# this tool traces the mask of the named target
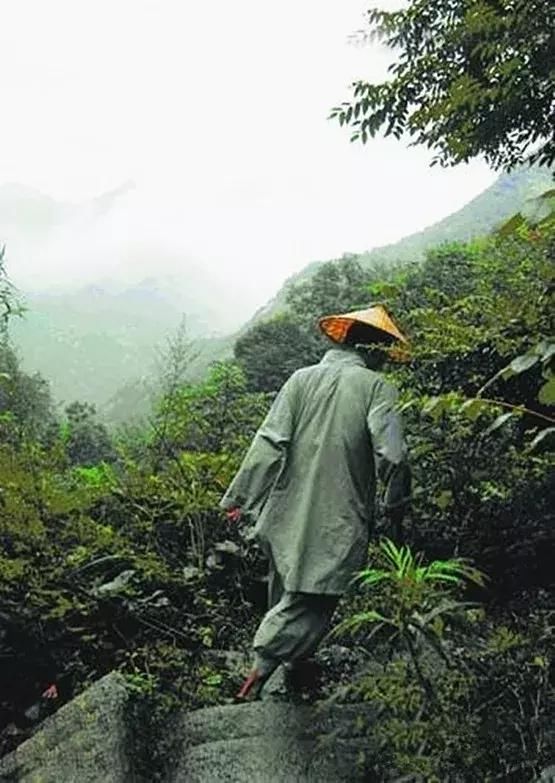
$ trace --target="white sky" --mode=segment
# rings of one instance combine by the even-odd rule
[[[0,0],[0,183],[19,182],[62,200],[83,201],[132,179],[137,188],[123,198],[109,224],[92,229],[104,233],[97,246],[104,251],[86,254],[79,273],[83,282],[109,274],[131,278],[156,272],[146,248],[164,247],[159,272],[176,272],[193,264],[227,294],[235,289],[241,321],[271,296],[286,277],[310,262],[387,243],[426,226],[460,207],[495,179],[483,162],[451,170],[428,169],[429,153],[392,140],[376,140],[366,147],[350,145],[347,131],[326,120],[331,107],[349,96],[348,84],[357,77],[382,78],[388,59],[381,47],[361,48],[347,44],[348,35],[362,26],[362,15],[371,0],[91,0]],[[58,250],[56,258],[44,248],[19,260],[15,276],[58,284],[72,272],[76,283],[75,252]],[[393,7],[393,0],[381,0],[380,5]]]

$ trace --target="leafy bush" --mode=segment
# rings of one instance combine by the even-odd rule
[[[60,420],[52,410],[47,385],[22,373],[14,353],[4,350],[0,372],[0,599],[0,751],[10,750],[49,712],[106,671],[117,668],[127,674],[134,689],[147,699],[153,720],[165,721],[172,708],[221,702],[229,696],[265,604],[262,560],[239,530],[226,522],[217,505],[284,376],[301,364],[319,359],[326,347],[315,326],[319,314],[352,309],[376,299],[384,301],[412,337],[411,363],[391,369],[391,379],[400,389],[414,476],[414,499],[405,532],[410,549],[383,545],[363,580],[373,586],[370,599],[363,593],[343,606],[343,620],[376,659],[369,675],[355,684],[361,696],[381,703],[383,718],[375,729],[382,741],[382,759],[374,763],[378,775],[389,765],[430,780],[530,780],[547,753],[551,627],[545,597],[553,586],[553,341],[553,223],[543,218],[535,227],[522,220],[499,235],[465,245],[448,245],[431,252],[422,265],[369,273],[350,260],[323,267],[312,280],[290,290],[288,315],[244,334],[235,361],[217,364],[202,384],[183,383],[188,346],[176,342],[149,423],[109,434],[87,405],[73,405]],[[487,620],[463,605],[479,598],[487,608]],[[401,645],[390,658],[382,653],[396,639]],[[456,579],[472,576],[464,593]],[[490,579],[479,584],[482,570]]]
[[[359,610],[347,616],[334,632],[354,635],[357,645],[369,649],[371,664],[350,684],[351,697],[373,702],[378,710],[378,721],[368,728],[372,740],[365,765],[378,780],[386,779],[393,769],[400,775],[419,775],[430,781],[532,780],[549,760],[553,711],[553,691],[549,681],[549,651],[552,640],[549,611],[541,607],[523,622],[510,626],[486,620],[484,611],[461,599],[464,582],[484,585],[483,575],[458,558],[424,564],[422,556],[414,556],[409,547],[398,548],[388,540],[371,549],[371,566],[358,575],[365,592],[357,600]]]
[[[158,685],[167,704],[197,706],[222,697],[222,687],[241,674],[224,662],[218,665],[213,657],[219,651],[247,645],[254,622],[253,606],[262,607],[262,569],[258,555],[247,546],[239,530],[228,524],[216,506],[238,464],[245,444],[263,415],[268,403],[259,395],[246,395],[243,376],[233,368],[217,367],[202,387],[180,387],[171,400],[162,399],[140,447],[120,436],[110,448],[112,463],[75,459],[65,432],[47,447],[30,441],[0,447],[0,478],[4,513],[0,519],[0,595],[2,600],[0,647],[2,656],[0,717],[4,750],[10,750],[54,705],[41,695],[55,682],[58,705],[71,697],[87,683],[116,667],[140,682],[146,674]],[[73,424],[97,432],[86,408]]]

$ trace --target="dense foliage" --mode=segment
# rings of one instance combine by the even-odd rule
[[[535,779],[543,759],[548,760],[552,742],[553,691],[548,678],[551,638],[544,611],[532,607],[526,618],[508,625],[488,621],[482,609],[460,599],[465,581],[483,584],[484,575],[459,558],[425,564],[406,547],[399,549],[388,540],[371,550],[373,565],[359,575],[363,587],[371,591],[363,602],[363,610],[350,615],[337,630],[349,629],[360,647],[372,650],[371,661],[350,687],[354,698],[372,701],[379,709],[380,720],[368,728],[370,751],[366,765],[374,780],[390,779],[392,768],[401,776],[429,781],[521,780]]]
[[[367,577],[388,572],[370,570],[363,581],[372,583],[370,592],[344,608],[344,625],[357,628],[357,648],[369,649],[368,673],[353,683],[355,695],[381,703],[379,761],[370,753],[371,769],[378,779],[393,767],[406,774],[423,774],[426,780],[446,780],[456,773],[464,780],[488,779],[529,780],[549,757],[554,709],[549,667],[553,617],[549,597],[553,587],[552,563],[555,550],[553,523],[554,364],[553,319],[554,226],[549,196],[539,200],[533,225],[519,214],[494,236],[467,244],[446,244],[429,252],[424,263],[374,272],[333,263],[320,268],[313,278],[289,292],[287,317],[302,337],[298,365],[305,361],[305,346],[312,341],[311,361],[318,361],[328,346],[314,327],[318,316],[378,299],[385,302],[412,338],[412,359],[408,365],[390,368],[392,381],[400,387],[415,480],[414,499],[406,533],[412,548],[441,563],[454,557],[468,558],[489,576],[483,587],[466,590],[466,596],[488,604],[489,614],[455,611],[457,605],[444,590],[422,591],[426,583],[413,579],[415,571],[404,572],[395,587]],[[402,616],[404,600],[420,622],[430,617],[426,634],[435,640],[435,657],[428,652],[416,663],[394,644],[402,635],[391,618]],[[250,330],[249,378],[254,388],[267,381],[263,353],[254,350],[268,335],[260,324]],[[380,661],[380,641],[391,652]],[[284,352],[291,368],[291,349]],[[372,555],[379,566],[380,552]]]
[[[369,30],[360,34],[364,37],[381,40],[394,54],[395,60],[390,67],[391,79],[379,84],[359,80],[353,84],[353,99],[333,110],[332,116],[353,129],[352,137],[365,143],[380,131],[398,138],[407,135],[416,144],[424,144],[436,153],[434,162],[453,165],[481,155],[494,167],[511,168],[526,159],[550,165],[555,159],[555,110],[554,45],[555,11],[553,4],[538,0],[428,0],[411,0],[403,9],[394,12],[373,8],[367,13]]]
[[[115,667],[125,672],[133,690],[155,700],[161,721],[172,706],[197,706],[229,699],[245,665],[252,632],[265,604],[264,565],[240,529],[226,522],[217,503],[280,384],[297,366],[319,360],[327,346],[314,326],[321,314],[355,308],[377,299],[385,301],[412,337],[412,362],[390,371],[400,390],[415,478],[415,497],[406,532],[410,548],[399,583],[399,563],[383,562],[384,551],[374,549],[365,590],[355,592],[341,607],[343,643],[355,632],[357,649],[367,650],[371,662],[352,683],[357,695],[381,703],[381,761],[372,760],[376,775],[387,765],[442,781],[463,762],[469,771],[467,779],[529,779],[547,757],[550,619],[547,597],[553,586],[552,470],[553,402],[553,223],[544,216],[534,224],[516,219],[502,234],[468,244],[447,244],[429,253],[424,264],[368,270],[352,259],[321,267],[312,279],[291,289],[285,314],[246,332],[236,346],[237,362],[217,363],[202,384],[184,382],[191,347],[181,333],[169,347],[159,378],[159,393],[148,423],[108,433],[89,404],[74,403],[60,413],[53,406],[44,380],[24,374],[8,341],[1,352],[0,549],[0,713],[2,750],[10,750],[48,713],[96,677]],[[434,585],[421,573],[470,574],[475,571],[449,570],[452,559],[462,567],[466,557],[489,576],[483,586]],[[417,619],[431,643],[407,658],[394,641],[411,639]],[[466,600],[482,601],[488,613],[468,615]],[[405,624],[393,639],[386,630],[403,617]],[[411,554],[421,550],[432,571]]]

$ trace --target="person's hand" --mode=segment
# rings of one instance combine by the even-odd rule
[[[57,699],[59,695],[57,685],[55,684],[50,684],[42,694],[42,698],[49,700]]]
[[[240,508],[236,507],[230,509],[226,511],[226,516],[229,522],[237,523],[240,522],[242,517],[242,512]]]

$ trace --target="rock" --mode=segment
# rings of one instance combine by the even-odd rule
[[[374,720],[375,714],[367,705],[333,705],[322,703],[309,706],[267,701],[202,709],[183,716],[177,727],[181,745],[175,770],[170,777],[171,783],[272,783],[353,783],[367,779],[362,761],[370,749],[365,730],[369,722]]]
[[[555,783],[555,764],[551,765],[543,770],[539,778],[537,779],[536,783]]]
[[[343,704],[321,701],[314,704],[296,704],[271,700],[239,705],[235,704],[179,713],[173,722],[152,727],[134,708],[123,678],[115,672],[103,678],[43,722],[33,736],[0,761],[0,783],[151,783],[155,780],[168,783],[358,783],[375,779],[370,770],[378,752],[370,730],[377,720],[376,709],[367,704]],[[555,765],[544,769],[536,783],[555,783]],[[423,781],[418,776],[403,777],[393,770],[383,780]],[[343,650],[333,650],[334,657],[343,658]]]
[[[116,673],[105,677],[43,722],[35,734],[0,762],[0,783],[142,783],[156,779],[172,783],[348,783],[366,780],[362,761],[372,750],[367,730],[376,717],[369,705],[344,705],[322,702],[312,705],[273,701],[215,707],[179,713],[171,725],[158,726],[154,735],[135,710],[123,678]],[[156,767],[152,752],[153,745],[163,749],[163,765]]]
[[[121,676],[114,673],[103,678],[44,721],[37,733],[0,761],[0,783],[127,783],[138,780],[133,773],[130,735],[127,718],[128,692]]]

